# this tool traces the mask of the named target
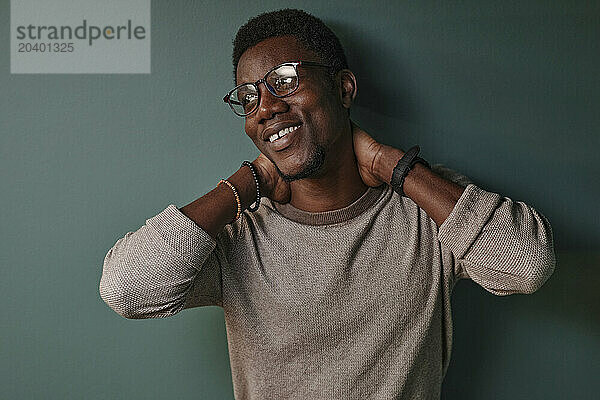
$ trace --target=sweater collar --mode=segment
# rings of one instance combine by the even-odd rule
[[[346,221],[357,216],[375,204],[388,190],[388,185],[384,184],[377,187],[369,187],[359,198],[349,205],[343,208],[339,209],[321,212],[311,212],[299,209],[288,203],[283,204],[275,202],[265,198],[272,208],[285,217],[296,222],[309,225],[325,225],[338,223]]]

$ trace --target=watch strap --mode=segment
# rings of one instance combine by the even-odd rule
[[[419,146],[417,145],[412,147],[403,155],[394,168],[390,184],[395,192],[404,197],[407,197],[403,190],[403,183],[408,173],[418,161],[428,168],[430,168],[429,164],[422,158],[417,156],[420,150]]]

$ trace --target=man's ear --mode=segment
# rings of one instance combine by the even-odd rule
[[[349,110],[356,96],[357,92],[357,85],[356,78],[352,72],[348,69],[339,70],[340,93],[342,105]]]

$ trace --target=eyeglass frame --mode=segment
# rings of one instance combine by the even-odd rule
[[[297,67],[300,66],[313,66],[324,67],[330,69],[335,67],[311,61],[306,61],[298,60],[300,61],[287,62],[274,66],[259,80],[253,83],[249,82],[238,85],[228,92],[227,96],[224,96],[223,101],[228,104],[236,116],[245,117],[254,113],[259,107],[261,98],[259,86],[260,83],[264,83],[268,91],[274,96],[278,98],[283,98],[291,95],[297,91],[300,85],[300,78]],[[275,89],[270,86],[266,80],[266,77],[275,70],[286,65],[293,65],[297,78],[297,85],[291,92],[284,95],[279,95],[275,93]],[[256,89],[258,99],[257,97],[256,107],[248,113],[242,114],[237,113],[230,102],[231,94],[241,87],[246,85],[253,85]]]

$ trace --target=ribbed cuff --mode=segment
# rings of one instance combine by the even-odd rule
[[[469,184],[464,191],[450,214],[440,227],[438,231],[438,238],[440,242],[450,249],[456,258],[462,258],[471,246],[501,201],[501,197],[499,194],[486,191],[473,184]]]
[[[171,246],[176,252],[189,259],[195,266],[199,260],[204,261],[214,249],[216,245],[216,241],[210,235],[184,214],[174,205],[170,204],[167,208],[155,216],[146,220],[146,224],[156,230],[167,244]]]

